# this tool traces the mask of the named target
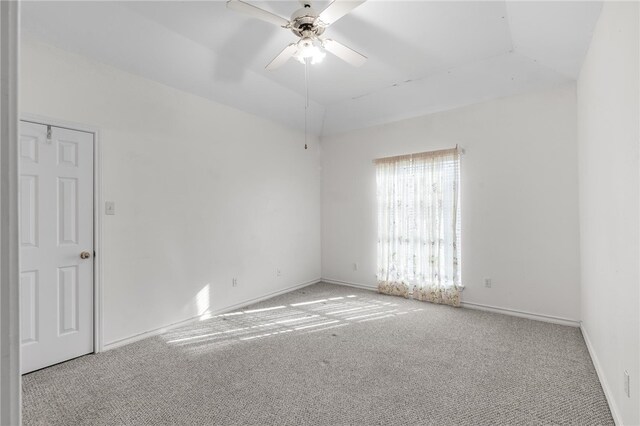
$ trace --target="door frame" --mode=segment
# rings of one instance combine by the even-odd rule
[[[43,125],[49,125],[70,130],[79,131],[92,134],[94,147],[93,170],[93,249],[95,254],[93,258],[94,265],[93,276],[93,353],[103,352],[103,300],[102,296],[103,264],[104,254],[102,241],[103,229],[102,208],[104,204],[102,190],[102,154],[98,127],[28,113],[21,113],[20,121]]]
[[[0,95],[0,233],[2,237],[0,241],[0,424],[21,424],[21,394],[19,316],[19,260],[20,254],[18,236],[18,145],[19,103],[18,95],[19,89],[20,11],[20,2],[0,2]]]

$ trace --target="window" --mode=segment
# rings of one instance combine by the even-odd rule
[[[459,290],[461,286],[460,267],[460,158],[458,149],[452,149],[376,160],[378,219],[378,287],[381,292],[459,306]]]

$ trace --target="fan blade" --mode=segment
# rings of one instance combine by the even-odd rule
[[[331,4],[320,13],[317,19],[322,22],[325,26],[329,26],[347,14],[358,6],[367,0],[334,0]]]
[[[367,57],[340,43],[330,39],[323,40],[323,47],[328,51],[353,66],[358,67],[363,65],[367,59]]]
[[[298,49],[297,43],[290,44],[268,64],[265,68],[268,70],[272,70],[277,68],[281,66],[294,56]]]
[[[229,0],[227,3],[227,7],[238,12],[246,14],[258,19],[274,24],[281,27],[287,27],[291,24],[288,20],[265,10],[240,0]]]

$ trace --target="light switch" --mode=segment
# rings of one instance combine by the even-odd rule
[[[115,203],[112,201],[108,201],[106,202],[105,203],[105,214],[108,215],[115,215]]]

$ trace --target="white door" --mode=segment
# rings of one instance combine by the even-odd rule
[[[20,180],[19,191],[21,262],[20,290],[21,344],[22,374],[85,354],[93,352],[93,138],[90,133],[54,127],[33,123],[21,121],[19,146],[20,168]]]

